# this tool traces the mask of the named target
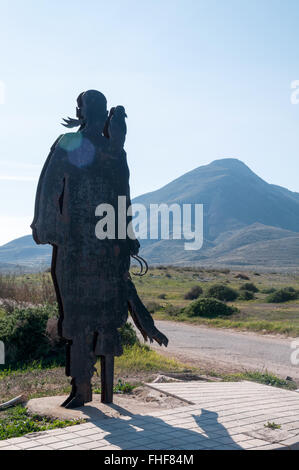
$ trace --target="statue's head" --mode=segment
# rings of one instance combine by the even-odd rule
[[[101,92],[94,90],[89,90],[80,94],[77,99],[77,117],[85,121],[93,121],[97,122],[99,121],[105,123],[107,116],[107,101],[105,97]]]
[[[63,125],[70,128],[79,126],[84,127],[88,124],[91,125],[95,125],[101,129],[103,128],[107,119],[107,101],[104,95],[100,92],[96,90],[90,90],[80,93],[77,99],[77,103],[76,114],[78,119],[71,119],[73,118],[64,119],[65,123]]]

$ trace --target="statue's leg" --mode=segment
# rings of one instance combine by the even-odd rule
[[[76,387],[75,381],[74,377],[71,381],[72,390],[71,391],[70,396],[69,394],[68,398],[59,406],[66,407],[71,400],[75,397],[77,388]]]
[[[70,370],[71,364],[70,366],[71,356],[71,349],[72,341],[68,341],[66,345],[66,362],[65,373],[68,378],[71,375]],[[76,386],[74,377],[71,381],[71,383],[72,389],[70,394],[68,397],[60,406],[65,407],[74,397],[76,393]]]
[[[86,336],[82,335],[77,336],[73,339],[70,350],[70,368],[69,373],[72,377],[72,391],[70,395],[62,405],[66,408],[74,408],[82,406],[86,403],[92,401],[92,394],[91,381],[94,371],[94,365],[96,361],[96,357],[94,352],[93,335],[91,334]]]
[[[101,360],[101,403],[113,403],[113,390],[114,368],[114,355],[106,355],[104,356],[100,356]]]

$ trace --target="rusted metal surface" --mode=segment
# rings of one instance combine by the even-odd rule
[[[102,204],[108,204],[114,208],[118,228],[118,196],[125,196],[126,210],[130,205],[129,171],[124,146],[126,133],[125,110],[122,106],[113,107],[108,116],[106,98],[98,91],[90,90],[78,96],[77,119],[66,118],[64,126],[69,127],[81,126],[78,131],[65,134],[59,137],[52,147],[41,174],[37,189],[34,220],[31,226],[35,242],[39,244],[49,244],[53,246],[52,266],[51,271],[60,313],[59,334],[68,341],[66,372],[72,379],[72,393],[62,406],[77,407],[91,400],[91,381],[97,356],[101,356],[103,388],[102,398],[106,403],[112,401],[113,381],[113,357],[123,354],[118,329],[126,323],[129,309],[136,325],[146,339],[167,345],[168,339],[155,328],[152,318],[139,298],[129,274],[130,256],[139,254],[139,241],[128,237],[120,238],[117,232],[114,239],[98,239],[94,230],[99,219],[95,214],[96,207]],[[125,224],[130,223],[131,217],[126,216]]]

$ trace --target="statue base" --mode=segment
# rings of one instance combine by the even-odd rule
[[[109,404],[101,403],[101,394],[93,394],[93,400],[81,407],[74,409],[67,409],[61,406],[61,405],[68,396],[57,396],[37,398],[29,400],[26,404],[26,408],[30,413],[62,420],[74,420],[81,419],[89,421],[98,421],[102,419],[113,418],[120,418],[134,414],[144,415],[151,411],[157,411],[157,407],[153,410],[149,410],[145,404],[137,401],[134,397],[130,397],[123,395],[114,394],[114,403]]]

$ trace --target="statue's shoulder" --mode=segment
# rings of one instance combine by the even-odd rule
[[[63,137],[63,134],[61,134],[55,141],[52,145],[50,149],[52,151],[54,151],[62,137]]]
[[[67,152],[74,150],[80,146],[82,139],[82,134],[79,132],[71,132],[60,135],[53,145],[54,149],[61,149]]]

